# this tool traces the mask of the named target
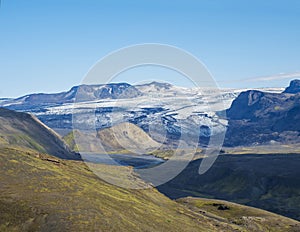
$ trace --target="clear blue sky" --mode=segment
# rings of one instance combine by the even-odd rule
[[[128,45],[143,43],[160,43],[169,44],[184,49],[193,54],[206,65],[221,87],[243,87],[284,86],[297,75],[300,70],[300,0],[293,0],[278,1],[274,0],[268,1],[254,0],[250,1],[236,0],[184,0],[180,1],[154,0],[95,1],[89,0],[2,0],[0,11],[0,74],[1,80],[0,97],[14,97],[35,92],[55,92],[67,90],[72,86],[79,84],[90,67],[98,60],[110,52]],[[272,81],[264,81],[257,77],[265,76]],[[177,80],[175,76],[175,84],[184,84]],[[172,81],[172,77],[166,77],[167,81]],[[129,82],[136,82],[132,80],[127,76]],[[251,81],[242,81],[249,78]]]

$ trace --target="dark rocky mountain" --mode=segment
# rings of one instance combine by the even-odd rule
[[[296,93],[300,93],[300,80],[293,80],[292,82],[291,80],[289,87],[286,88],[283,93],[290,93],[294,94]]]
[[[79,155],[71,151],[59,136],[53,131],[40,122],[35,116],[25,113],[17,112],[2,108],[0,108],[0,147],[10,147],[28,149],[36,151],[42,153],[47,153],[60,158],[67,159],[73,159],[77,160],[81,158]]]
[[[249,90],[251,91],[242,92],[233,102],[230,108],[226,111],[228,120],[228,128],[225,141],[225,146],[253,145],[271,143],[295,143],[300,142],[300,94],[276,93],[267,93],[259,91]],[[290,86],[295,86],[296,81],[292,81]]]

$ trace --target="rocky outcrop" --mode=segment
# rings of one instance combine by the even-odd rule
[[[289,93],[293,94],[300,93],[300,80],[293,80],[292,82],[291,80],[289,87],[286,88],[283,93]]]
[[[258,144],[264,144],[272,142],[289,143],[293,143],[300,142],[300,94],[274,93],[267,93],[251,90],[250,91],[242,92],[233,102],[230,108],[226,111],[229,122],[225,142],[225,146],[255,145]],[[292,81],[290,86],[295,86],[295,81]]]

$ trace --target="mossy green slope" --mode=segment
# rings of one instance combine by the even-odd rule
[[[18,146],[35,150],[43,153],[47,153],[61,158],[75,159],[79,159],[80,157],[72,152],[58,135],[53,131],[40,122],[37,118],[29,114],[17,112],[1,108],[0,107],[0,146],[6,146],[10,145],[14,147]]]
[[[247,227],[235,223],[229,220],[227,221],[202,214],[199,210],[185,206],[169,199],[161,194],[154,188],[138,190],[123,189],[106,183],[93,174],[82,161],[62,160],[42,153],[9,148],[0,148],[0,155],[1,168],[0,173],[0,231],[111,231],[241,231],[246,231]],[[278,231],[293,231],[295,221],[288,219],[279,225]],[[99,168],[105,168],[113,174],[118,174],[118,168],[111,168],[106,165],[99,165]],[[268,231],[269,227],[262,224],[261,231]],[[265,218],[265,224],[269,225],[269,219]],[[137,178],[136,181],[143,182]]]
[[[190,196],[208,198],[221,199],[263,209],[281,215],[298,220],[300,220],[300,183],[299,179],[300,171],[300,154],[279,154],[271,155],[250,154],[248,155],[220,155],[214,164],[205,174],[199,175],[199,166],[202,160],[200,159],[191,162],[183,172],[167,183],[158,187],[160,191],[171,198],[180,198]]]
[[[107,183],[98,178],[81,160],[66,160],[74,158],[73,155],[55,133],[31,116],[23,113],[18,113],[0,108],[0,162],[1,166],[0,173],[0,232],[23,231],[106,231],[188,231],[248,231],[249,225],[240,224],[220,217],[211,217],[200,212],[197,207],[192,207],[184,202],[175,202],[166,197],[153,188],[141,190],[123,189]],[[134,173],[132,168],[93,164],[93,170],[101,169],[105,171],[106,175],[112,179],[121,175],[126,175],[137,184],[149,187],[149,184],[145,183]],[[297,222],[289,219],[282,220],[276,227],[277,231],[293,231],[296,227]],[[268,231],[273,225],[266,216],[264,225],[259,226],[260,231]],[[240,217],[244,216],[244,212],[240,212]],[[56,157],[68,158],[62,159]]]
[[[0,161],[1,165],[0,176],[1,187],[0,192],[0,231],[214,231],[215,227],[209,219],[198,215],[164,196],[154,189],[140,190],[129,190],[116,187],[102,181],[89,170],[82,161],[76,161],[62,160],[38,153],[3,147],[0,151]]]
[[[221,221],[236,224],[239,228],[236,230],[241,231],[267,231],[271,232],[286,231],[300,231],[300,223],[291,219],[266,211],[255,208],[250,207],[221,200],[198,198],[189,197],[185,198],[181,198],[176,201],[187,206],[192,210],[197,211],[213,219],[216,219]]]

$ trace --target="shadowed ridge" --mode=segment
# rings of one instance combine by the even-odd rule
[[[35,150],[42,153],[47,153],[54,156],[64,159],[70,159],[79,160],[81,159],[79,155],[71,151],[68,147],[58,135],[54,131],[50,129],[41,122],[34,116],[29,114],[18,112],[12,111],[4,108],[0,108],[0,145],[5,146],[12,146],[28,148]]]
[[[239,95],[232,103],[231,107],[226,112],[228,124],[224,146],[249,146],[261,144],[264,145],[274,143],[286,144],[295,143],[300,143],[300,135],[299,137],[300,125],[299,116],[300,109],[299,105],[300,101],[300,94],[273,93],[263,92],[254,90],[250,90],[240,93]]]
[[[291,81],[289,86],[282,92],[284,93],[289,93],[293,94],[300,93],[300,80],[296,79]]]

